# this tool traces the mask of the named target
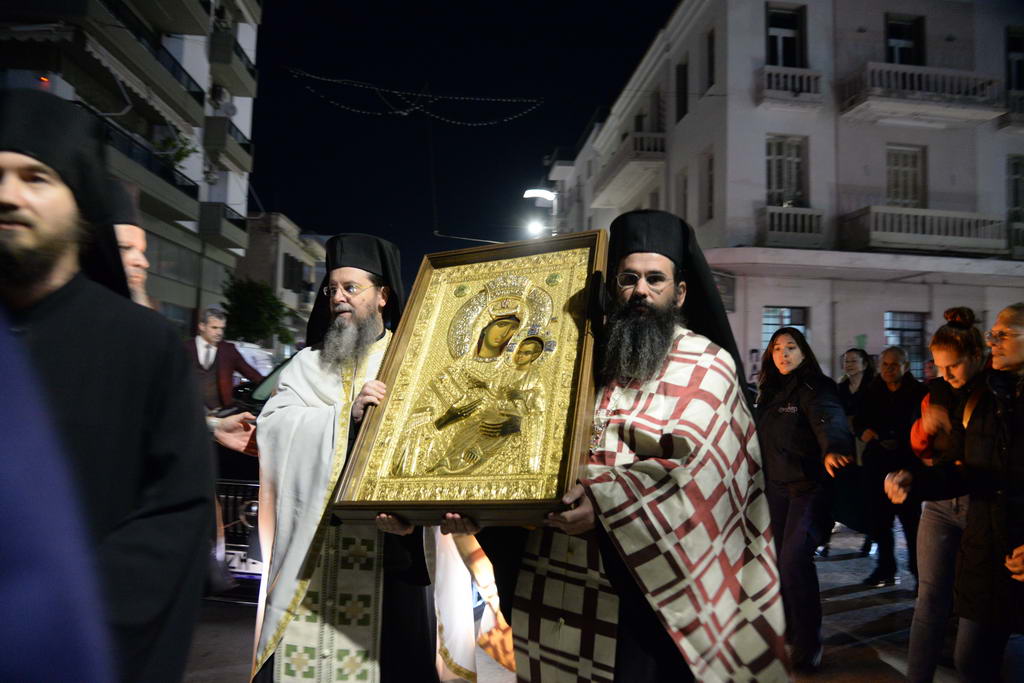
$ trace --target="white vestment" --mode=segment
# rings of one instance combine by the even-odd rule
[[[264,571],[257,621],[253,676],[278,647],[286,630],[303,603],[325,533],[330,531],[324,517],[346,460],[351,404],[366,381],[374,379],[392,336],[387,330],[384,336],[369,347],[357,368],[350,362],[342,365],[341,371],[327,372],[321,367],[320,351],[308,347],[299,352],[282,372],[278,388],[261,412],[257,424],[261,477],[259,516],[260,539],[264,556]],[[372,525],[346,525],[346,535],[369,539],[376,538],[376,527]],[[380,543],[369,542],[379,556]],[[369,680],[377,680],[375,663]],[[379,561],[375,571],[379,580]],[[319,528],[321,537],[314,543]]]

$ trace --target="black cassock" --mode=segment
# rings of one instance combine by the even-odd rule
[[[181,681],[203,588],[212,518],[213,481],[210,443],[193,378],[175,328],[157,314],[80,276],[29,309],[11,313],[12,329],[29,352],[77,483],[95,560],[122,681]],[[87,563],[89,558],[67,557],[69,563]],[[39,482],[39,495],[46,496],[46,482]]]

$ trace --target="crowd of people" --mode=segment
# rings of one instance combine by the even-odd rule
[[[822,656],[821,613],[813,555],[817,546],[827,548],[829,531],[837,518],[866,533],[863,556],[874,541],[878,544],[878,563],[864,585],[882,587],[896,584],[893,521],[898,516],[908,544],[908,570],[914,577],[915,604],[908,654],[908,681],[932,681],[954,609],[959,618],[954,656],[957,671],[963,681],[999,681],[1009,635],[1024,630],[1018,609],[1008,608],[1024,599],[1024,434],[1024,339],[1024,303],[1004,307],[983,339],[973,310],[961,307],[945,311],[946,323],[935,332],[929,347],[938,377],[924,385],[912,376],[905,349],[890,346],[880,354],[878,375],[867,352],[853,347],[843,354],[844,376],[837,385],[825,377],[802,332],[788,326],[775,331],[764,354],[757,403],[758,425],[779,564],[794,669],[816,669]],[[859,472],[842,475],[839,469],[859,461]]]
[[[327,271],[310,317],[306,345],[286,367],[256,423],[248,412],[206,423],[207,412],[229,405],[231,373],[260,378],[223,339],[224,317],[210,310],[184,348],[172,325],[147,307],[144,238],[133,232],[105,170],[105,150],[97,121],[70,102],[29,90],[0,92],[0,361],[14,393],[5,414],[0,505],[22,524],[0,554],[0,592],[13,604],[47,617],[5,622],[0,631],[20,652],[0,661],[2,680],[181,681],[211,554],[215,514],[210,439],[257,458],[260,480],[259,530],[265,568],[256,625],[252,680],[473,681],[478,645],[523,681],[780,681],[820,666],[822,617],[814,553],[827,546],[834,521],[847,519],[879,546],[877,567],[865,584],[885,587],[897,579],[892,522],[900,518],[919,590],[910,643],[910,679],[930,681],[950,614],[960,617],[955,661],[963,680],[994,681],[1008,637],[1024,628],[1018,608],[1024,593],[1024,303],[1006,307],[983,341],[971,310],[952,308],[930,344],[938,379],[924,387],[909,372],[906,351],[893,346],[880,353],[877,376],[868,353],[852,348],[842,356],[846,376],[838,385],[825,375],[802,331],[788,326],[774,332],[762,358],[757,400],[752,402],[724,307],[692,228],[666,211],[631,211],[610,225],[605,310],[592,313],[596,331],[596,401],[589,449],[574,486],[536,528],[481,528],[455,504],[430,527],[414,526],[387,509],[368,525],[339,520],[328,506],[365,416],[390,390],[377,376],[405,302],[398,246],[369,234],[340,234],[326,242]],[[56,528],[77,566],[70,570],[37,535]],[[511,311],[496,311],[481,334],[497,321],[510,330],[523,322]],[[472,585],[486,598],[483,618],[472,609]],[[39,477],[47,479],[48,495],[24,495]],[[46,656],[59,633],[61,650],[76,658]]]

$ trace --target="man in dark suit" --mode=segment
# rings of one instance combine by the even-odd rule
[[[221,310],[210,308],[204,311],[198,326],[198,336],[186,343],[186,349],[191,359],[205,407],[211,412],[219,409],[232,407],[234,403],[232,395],[233,383],[233,373],[237,371],[244,377],[254,383],[263,379],[262,375],[247,363],[233,344],[223,341],[226,316]]]

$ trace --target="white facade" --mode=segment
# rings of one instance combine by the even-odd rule
[[[839,353],[858,345],[875,355],[900,335],[920,359],[922,342],[891,328],[922,325],[924,345],[948,306],[970,305],[988,326],[1001,307],[1023,299],[1024,224],[1024,133],[1024,4],[1006,0],[808,0],[799,3],[687,0],[655,39],[603,123],[593,126],[574,160],[555,161],[548,176],[559,192],[558,232],[606,228],[617,214],[637,208],[659,208],[681,215],[693,226],[713,268],[735,277],[735,311],[729,315],[746,363],[752,350],[763,350],[762,328],[779,308],[794,308],[825,371],[836,376]]]
[[[141,226],[148,232],[148,256],[152,266],[146,289],[159,309],[189,334],[197,310],[221,304],[223,283],[248,245],[245,217],[248,213],[249,173],[252,169],[251,120],[256,87],[255,48],[261,13],[260,0],[98,0],[74,4],[60,0],[35,0],[10,6],[0,12],[0,87],[33,87],[82,103],[103,119],[108,137],[109,171],[138,196]]]

